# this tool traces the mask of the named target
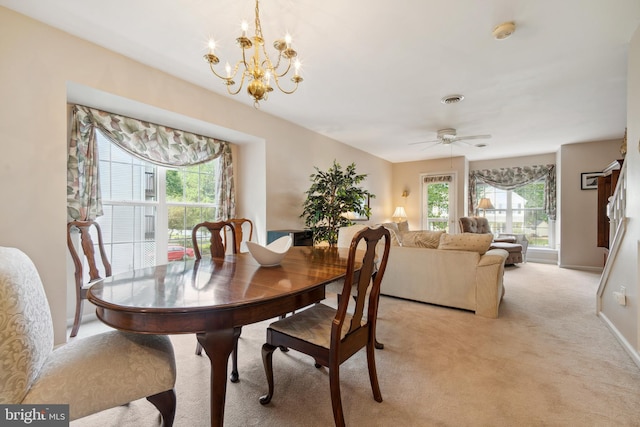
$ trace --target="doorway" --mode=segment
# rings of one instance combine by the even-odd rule
[[[422,219],[422,229],[436,231],[445,231],[448,233],[453,233],[457,230],[455,217],[456,209],[455,203],[456,199],[456,187],[457,175],[454,171],[449,173],[425,174],[421,175]]]

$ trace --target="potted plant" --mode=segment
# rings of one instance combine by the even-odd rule
[[[343,169],[334,159],[333,166],[326,171],[321,171],[315,166],[316,173],[309,175],[313,185],[305,193],[307,197],[303,205],[303,212],[300,216],[305,218],[305,225],[312,231],[314,244],[326,242],[331,246],[336,246],[339,228],[353,224],[347,214],[351,213],[361,216],[369,217],[370,211],[367,200],[376,196],[358,186],[366,178],[367,174],[357,174],[355,162]]]

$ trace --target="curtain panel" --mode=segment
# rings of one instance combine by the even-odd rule
[[[98,156],[95,130],[99,129],[110,141],[129,153],[146,161],[166,167],[178,167],[196,165],[221,157],[217,187],[217,220],[232,218],[235,214],[235,206],[232,158],[230,143],[148,122],[75,104],[73,109],[71,131],[68,152],[67,191],[68,221],[94,219],[103,214],[98,171]]]
[[[477,183],[482,182],[497,188],[505,190],[511,190],[533,182],[543,177],[545,178],[544,208],[550,220],[555,220],[556,216],[556,179],[555,164],[506,168],[475,170],[470,172],[469,177],[469,206],[472,211],[477,204]]]

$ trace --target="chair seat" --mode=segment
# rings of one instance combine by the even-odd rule
[[[336,315],[336,309],[320,303],[305,310],[298,312],[293,316],[287,317],[271,324],[268,328],[286,335],[309,342],[320,347],[330,349],[330,334],[333,321]],[[342,328],[342,339],[348,331],[352,316],[347,313]]]
[[[29,391],[21,403],[25,404],[68,403],[72,420],[174,388],[176,373],[173,348],[168,336],[135,334],[112,331],[74,340],[54,350],[45,363]]]

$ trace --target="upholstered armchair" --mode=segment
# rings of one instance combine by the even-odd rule
[[[493,241],[490,248],[497,248],[506,250],[509,254],[505,264],[509,265],[523,262],[526,258],[526,251],[528,247],[528,241],[525,235],[521,234],[503,234],[493,237]],[[493,234],[490,227],[489,222],[486,217],[461,217],[459,223],[461,232],[466,233]]]
[[[54,349],[53,325],[50,310],[40,278],[35,266],[26,254],[15,248],[0,247],[0,404],[69,404],[69,420],[75,419],[146,397],[161,413],[164,427],[171,426],[175,416],[176,398],[174,388],[176,373],[174,354],[172,344],[167,336],[134,334],[121,332],[113,330],[84,338],[77,338]]]

